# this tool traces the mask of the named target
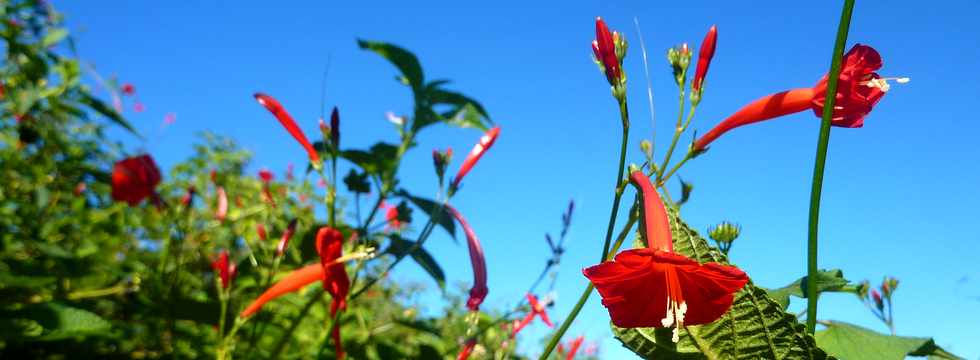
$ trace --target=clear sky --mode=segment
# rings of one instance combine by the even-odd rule
[[[676,112],[676,94],[664,56],[666,48],[685,41],[696,47],[711,24],[718,24],[719,40],[705,95],[693,126],[703,132],[749,101],[774,92],[812,85],[827,70],[840,10],[840,2],[725,2],[599,1],[390,2],[369,0],[349,2],[288,2],[228,1],[172,2],[55,1],[68,18],[82,58],[94,63],[101,73],[134,83],[147,112],[126,114],[150,140],[142,144],[120,131],[114,137],[151,152],[165,169],[188,156],[197,131],[208,130],[233,137],[255,154],[254,168],[284,169],[289,162],[302,164],[305,154],[250,95],[259,89],[279,98],[311,135],[316,132],[322,69],[331,58],[327,104],[340,106],[345,146],[367,146],[379,140],[397,141],[397,135],[383,114],[410,112],[410,92],[392,80],[397,71],[378,56],[357,49],[355,38],[391,41],[417,53],[429,78],[451,78],[453,87],[481,100],[503,131],[496,145],[466,180],[466,188],[454,201],[482,238],[489,263],[489,307],[502,308],[518,302],[549,254],[542,234],[555,231],[569,198],[578,204],[551,316],[562,320],[587,282],[579,270],[598,259],[610,205],[620,130],[615,102],[590,57],[595,15],[601,15],[632,42],[626,64],[633,121],[629,160],[642,162],[637,143],[657,132],[657,153],[663,155]],[[964,0],[934,4],[908,1],[858,1],[848,41],[873,45],[884,57],[883,75],[910,76],[912,83],[893,87],[859,129],[832,130],[821,220],[821,267],[842,268],[849,279],[878,281],[886,274],[902,279],[894,302],[898,334],[934,337],[939,345],[970,360],[980,357],[976,328],[980,320],[980,275],[976,203],[980,203],[976,106],[980,33],[974,25],[980,4]],[[731,258],[762,286],[779,287],[804,275],[807,211],[818,119],[807,112],[733,131],[716,141],[709,153],[688,164],[680,175],[696,185],[691,202],[682,211],[687,222],[701,230],[721,220],[737,221],[744,230]],[[400,174],[407,189],[425,196],[436,192],[429,149],[451,146],[463,155],[481,135],[477,131],[442,127],[421,133],[420,147],[407,158]],[[569,333],[600,341],[604,358],[630,358],[608,330],[608,315],[594,295]],[[881,331],[888,331],[851,295],[827,295],[821,301],[820,318],[849,321]],[[471,280],[466,250],[441,233],[427,244],[455,283]],[[634,19],[639,18],[650,53],[657,122],[651,125]],[[538,322],[525,332],[522,352],[539,354],[538,339],[548,331]],[[400,267],[395,277],[433,284],[413,265]],[[160,125],[166,112],[177,113],[176,123],[161,132]]]

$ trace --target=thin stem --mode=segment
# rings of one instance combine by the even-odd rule
[[[278,358],[281,353],[291,338],[292,340],[292,335],[298,327],[302,320],[305,319],[306,315],[321,296],[324,291],[322,287],[317,287],[318,289],[310,297],[304,305],[300,312],[292,319],[290,326],[283,334],[273,349],[269,358],[274,359]]]
[[[621,199],[624,189],[623,185],[625,160],[628,142],[628,137],[630,124],[627,105],[625,97],[618,99],[623,131],[622,134],[621,146],[616,178],[614,199],[608,224],[603,249],[601,254],[600,261],[606,258],[608,254],[611,241],[612,233],[614,229]]]
[[[435,222],[434,217],[430,217],[429,221],[428,221],[420,234],[419,239],[405,252],[397,255],[393,263],[386,268],[377,276],[369,279],[365,285],[351,295],[350,299],[354,299],[358,297],[378,281],[382,278],[396,266],[406,257],[421,247],[424,242],[432,232],[435,226]],[[438,217],[441,211],[437,211],[433,215]],[[353,283],[351,287],[353,288]]]
[[[843,54],[854,4],[854,0],[845,0],[835,43],[831,66],[828,76],[828,81],[817,147],[810,201],[807,250],[807,278],[812,280],[816,278],[818,271],[818,236],[819,214],[823,178],[829,142],[831,123],[836,97]],[[808,332],[814,334],[817,320],[817,304],[818,296],[816,281],[808,281],[807,290],[807,318],[806,327]]]
[[[557,331],[551,338],[546,346],[544,351],[538,360],[546,360],[556,347],[564,334],[568,329],[581,310],[585,303],[591,295],[594,285],[590,282],[567,318],[562,324]],[[614,254],[620,247],[625,240],[633,226],[638,220],[637,203],[634,203],[634,207],[631,209],[629,219],[618,237],[611,253]],[[603,261],[608,260],[608,258],[604,258]]]
[[[689,111],[687,118],[682,123],[682,116],[684,109],[684,93],[682,90],[681,94],[680,109],[678,115],[676,128],[669,147],[658,173],[657,176],[658,181],[663,178],[664,172],[667,168],[680,137],[690,124],[695,113],[697,107],[692,105]],[[674,167],[679,169],[679,166]]]

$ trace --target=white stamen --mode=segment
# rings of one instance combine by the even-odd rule
[[[881,77],[883,78],[871,79],[860,84],[873,88],[876,87],[880,89],[884,92],[889,91],[890,87],[889,81],[894,81],[899,84],[905,84],[911,81],[909,77]]]
[[[900,84],[904,84],[910,82],[910,78],[908,77],[899,77],[901,78],[896,78],[895,81]]]
[[[682,327],[687,309],[686,301],[678,304],[669,297],[667,298],[667,310],[665,318],[661,320],[661,323],[664,328],[673,326],[674,328],[672,332],[672,341],[675,343],[679,342],[679,328]]]

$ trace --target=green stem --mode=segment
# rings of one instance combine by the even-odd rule
[[[594,285],[590,282],[567,318],[561,325],[556,333],[552,336],[538,360],[546,360],[557,346],[561,338],[568,329],[581,310],[585,303],[591,295]],[[634,207],[631,209],[629,218],[626,224],[620,233],[610,255],[615,254],[625,240],[633,226],[638,220],[637,203],[634,203]],[[603,261],[608,260],[608,258],[604,258]]]
[[[695,113],[697,107],[692,105],[689,111],[687,118],[682,123],[682,116],[684,109],[684,93],[681,92],[680,110],[679,110],[676,128],[670,144],[662,164],[659,169],[657,176],[658,181],[662,181],[664,174],[671,159],[672,155],[681,136],[690,124]],[[677,165],[671,172],[672,173],[681,166]],[[682,162],[679,164],[683,164],[683,160]]]
[[[396,266],[406,257],[421,247],[424,242],[432,232],[435,226],[435,221],[433,217],[431,217],[420,234],[419,239],[405,252],[397,255],[393,263],[383,270],[379,275],[368,280],[368,282],[362,287],[351,295],[350,299],[354,299],[358,297],[378,281],[381,279]],[[436,211],[432,216],[440,216],[440,211]],[[351,287],[353,289],[353,283]]]
[[[601,254],[600,261],[608,257],[612,234],[614,229],[621,199],[624,189],[623,185],[625,160],[628,142],[628,137],[630,125],[627,105],[625,97],[618,99],[620,113],[622,124],[622,133],[621,146],[616,178],[614,199],[608,224],[603,249]]]
[[[807,278],[812,280],[816,278],[818,271],[818,235],[819,213],[823,178],[828,148],[831,124],[843,54],[854,4],[854,0],[845,0],[835,42],[831,66],[828,76],[828,81],[817,147],[810,201],[807,250]],[[817,304],[818,296],[816,281],[808,281],[807,292],[807,317],[806,328],[809,333],[814,334],[817,321]]]

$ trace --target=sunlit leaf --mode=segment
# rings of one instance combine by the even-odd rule
[[[404,239],[396,234],[389,234],[390,244],[385,253],[397,256],[401,256],[410,255],[414,261],[426,271],[437,283],[440,289],[444,289],[446,280],[444,272],[433,257],[422,247],[417,247],[409,255],[409,251],[417,244],[413,241]]]
[[[832,355],[844,359],[902,360],[909,356],[920,356],[927,357],[931,360],[948,359],[962,359],[938,347],[931,338],[903,337],[883,334],[858,326],[842,322],[822,322],[827,328],[816,332],[815,337],[818,345]]]

